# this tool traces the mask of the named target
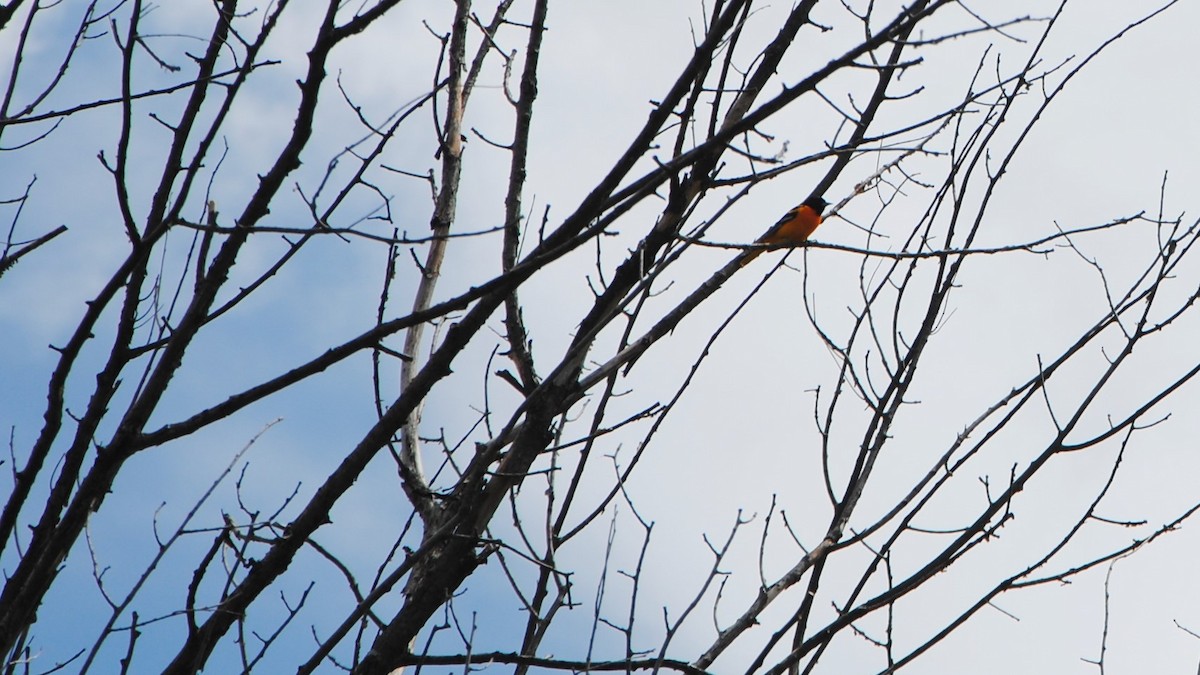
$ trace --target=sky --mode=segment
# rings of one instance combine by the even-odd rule
[[[798,547],[781,527],[781,511],[806,546],[820,538],[828,519],[814,419],[838,381],[838,360],[820,342],[816,329],[846,335],[860,280],[881,270],[855,253],[815,248],[796,253],[755,292],[782,254],[763,255],[664,339],[621,383],[632,393],[614,400],[612,421],[671,397],[701,354],[704,365],[656,434],[619,504],[561,560],[574,571],[581,603],[551,635],[547,650],[577,658],[594,629],[600,656],[624,653],[616,630],[591,624],[594,601],[609,620],[622,616],[644,534],[632,512],[653,525],[639,590],[637,649],[651,649],[662,639],[662,616],[678,617],[709,574],[712,542],[724,541],[739,516],[745,520],[724,561],[720,602],[710,592],[673,642],[669,655],[690,659],[712,639],[713,623],[733,620],[757,588],[760,565],[769,579],[794,563]],[[1029,134],[993,199],[978,246],[996,246],[1143,213],[1190,221],[1197,175],[1193,36],[1200,14],[1194,3],[1179,3],[1114,43],[1077,75]],[[156,553],[153,528],[168,532],[232,462],[247,510],[270,513],[294,492],[302,503],[374,419],[369,360],[360,357],[203,431],[136,459],[88,530],[96,552],[77,546],[40,616],[37,643],[45,663],[67,658],[108,616],[92,577],[99,567],[113,589],[124,589]],[[1044,254],[977,256],[965,270],[852,528],[887,509],[968,424],[1106,313],[1098,269],[1118,288],[1156,257],[1154,226],[1137,221]],[[1192,673],[1200,660],[1198,586],[1192,564],[1200,543],[1187,525],[1142,551],[1072,580],[1006,594],[906,669],[916,673],[1095,673],[1107,616],[1107,672]],[[0,199],[14,197],[37,175],[13,239],[29,239],[61,223],[71,230],[0,278],[0,421],[19,455],[38,433],[54,345],[65,341],[89,297],[123,255],[124,240],[99,152],[112,152],[116,110],[104,109],[70,119],[37,146],[0,153]],[[682,1],[551,4],[531,149],[526,214],[559,222],[608,169],[687,60],[704,5]],[[383,248],[327,239],[198,341],[156,421],[162,424],[284,370],[371,326],[384,278]],[[1030,564],[1081,512],[1108,478],[1117,444],[1058,458],[1024,490],[998,539],[898,607],[897,641],[910,649],[989,584]],[[1146,418],[1163,421],[1134,435],[1099,516],[1145,523],[1125,528],[1093,521],[1048,572],[1152,532],[1199,500],[1194,483],[1200,389],[1188,384]],[[298,7],[265,55],[278,60],[247,94],[221,137],[230,149],[211,187],[221,213],[237,214],[287,132],[316,8]],[[411,0],[335,58],[334,75],[352,100],[379,120],[427,92],[449,3]],[[933,531],[962,526],[961,514],[979,508],[985,478],[997,484],[1040,449],[1055,412],[1078,398],[1120,342],[1112,333],[1070,367],[988,453],[974,459],[918,525]],[[556,262],[521,290],[536,355],[549,364],[567,345],[588,301],[597,257],[608,274],[657,215],[657,202],[634,209],[601,245]],[[955,101],[985,53],[1009,72],[1026,58],[1041,24],[1033,20],[1010,30],[1012,40],[977,34],[930,45],[896,87],[921,90],[911,103],[890,109],[880,127],[898,127]],[[316,537],[368,578],[409,516],[389,459],[378,459]],[[499,223],[508,156],[481,139],[507,139],[511,125],[499,68],[487,68],[468,113],[467,160],[456,228],[479,231]],[[824,243],[897,250],[928,203],[944,169],[943,157],[914,158],[912,181],[876,222],[872,240],[853,224],[871,221],[887,188],[853,197],[814,237]],[[476,425],[486,395],[502,425],[514,399],[486,372],[496,341],[477,340],[426,404],[423,433],[473,441],[488,438]],[[1138,350],[1081,426],[1094,433],[1197,361],[1196,318],[1188,315]],[[716,220],[705,236],[713,242],[748,242],[803,196],[829,165],[814,163],[760,184]],[[1157,5],[1093,0],[1069,3],[1041,63],[1070,66]],[[320,110],[317,138],[272,214],[281,222],[304,219],[299,190],[310,194],[333,155],[363,137],[353,112],[333,89]],[[498,565],[490,564],[468,583],[459,618],[477,613],[480,649],[504,648],[521,613]],[[775,85],[794,84],[854,39],[841,3],[819,2],[812,19],[835,30],[806,29],[781,66]],[[799,158],[837,133],[838,116],[817,100],[806,100],[764,125],[762,148]],[[347,611],[338,572],[307,553],[276,591],[293,600],[314,580],[305,625]],[[727,248],[694,246],[668,272],[646,315],[664,312],[734,256]],[[450,297],[496,272],[497,237],[454,240],[438,297]],[[93,40],[47,108],[112,91],[118,82],[110,45]],[[143,617],[176,606],[178,585],[211,539],[193,534],[171,551],[141,598]],[[47,76],[72,26],[73,10],[59,8],[47,15],[28,54],[18,92],[28,97]],[[643,421],[605,439],[596,449],[614,469],[597,469],[585,485],[584,504],[606,492],[649,428]],[[398,229],[417,235],[429,225],[429,185],[392,176],[386,185]],[[145,206],[164,135],[145,117],[133,147],[135,203]],[[426,120],[391,145],[383,164],[418,173],[436,166]],[[208,2],[157,5],[146,19],[164,46],[206,18]],[[846,636],[824,658],[818,672],[878,672],[879,652]],[[845,476],[866,411],[848,401],[839,407],[832,471]],[[232,477],[220,484],[189,528],[211,528],[239,508]],[[247,283],[284,249],[277,237],[254,241],[235,272],[235,284]],[[825,195],[838,204],[879,167],[870,153],[855,162]],[[90,372],[104,355],[102,332],[67,389],[72,408],[85,405]],[[769,39],[788,4],[770,4],[751,15],[746,41]],[[893,562],[898,572],[920,565],[940,537],[930,534],[900,549]],[[715,664],[713,672],[737,672],[767,635],[754,634]],[[866,98],[858,75],[836,79],[824,93],[841,106]],[[870,556],[848,551],[828,587],[845,589]],[[1163,302],[1195,292],[1200,271],[1194,263],[1178,272]],[[417,275],[409,263],[393,285],[398,316]],[[164,267],[176,263],[192,243],[184,232],[170,240]],[[1049,16],[1055,3],[1027,1],[1010,15]],[[0,72],[8,72],[16,37],[0,31]],[[102,652],[98,673],[114,667],[125,646],[113,642]],[[714,217],[732,191],[708,197],[697,218]],[[537,517],[541,482],[521,494],[529,518]],[[342,216],[371,214],[372,199],[356,196]],[[180,100],[167,98],[139,110],[169,116]],[[147,66],[138,72],[147,87],[172,76]],[[288,647],[269,653],[267,668],[290,666]],[[147,641],[145,669],[171,653]],[[752,292],[753,296],[712,345],[709,337]],[[900,333],[912,327],[919,304],[899,313]],[[611,564],[601,567],[609,523],[614,527]],[[796,604],[788,601],[764,615],[764,626]],[[18,127],[3,136],[6,149],[27,136]],[[1038,99],[1030,95],[1014,114],[1029,117]],[[882,619],[872,616],[861,628],[879,634]],[[220,652],[213,672],[231,663],[232,652]],[[163,646],[180,629],[164,621]],[[200,219],[205,200],[196,198],[189,217]],[[13,206],[0,206],[0,223],[15,217]],[[385,385],[395,395],[396,374],[384,372]],[[960,10],[945,25],[968,24]],[[524,34],[502,36],[515,48]],[[745,171],[730,157],[729,175]]]

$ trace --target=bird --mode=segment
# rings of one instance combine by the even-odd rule
[[[822,197],[811,196],[799,205],[790,210],[773,226],[754,243],[761,244],[789,244],[798,245],[804,243],[823,221],[822,215],[827,203]],[[743,268],[767,249],[756,249],[749,252],[741,262]]]

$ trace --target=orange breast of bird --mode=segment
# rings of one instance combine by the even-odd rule
[[[822,215],[809,206],[802,204],[787,212],[763,237],[759,239],[759,243],[770,244],[777,244],[786,243],[799,244],[806,241],[822,222]]]

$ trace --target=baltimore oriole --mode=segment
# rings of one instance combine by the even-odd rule
[[[761,244],[800,244],[805,242],[822,222],[822,214],[828,203],[821,197],[811,196],[802,203],[788,211],[781,219],[755,242]],[[741,261],[741,267],[746,265],[767,249],[757,249],[752,251]]]

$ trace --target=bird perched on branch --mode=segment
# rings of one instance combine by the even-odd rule
[[[773,226],[755,242],[759,244],[791,244],[798,245],[804,243],[822,222],[822,215],[827,203],[822,197],[810,196],[804,202],[790,210]],[[744,267],[767,249],[757,249],[749,252],[740,264]]]

